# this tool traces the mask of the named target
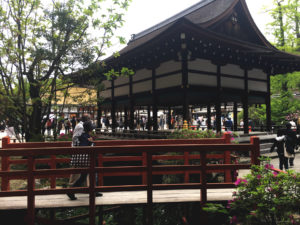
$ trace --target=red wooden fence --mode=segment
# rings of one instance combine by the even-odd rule
[[[259,164],[259,139],[252,136],[250,144],[230,144],[230,138],[228,134],[224,139],[188,140],[152,140],[102,141],[96,142],[96,147],[60,147],[58,144],[53,148],[54,143],[44,143],[37,147],[38,143],[27,143],[32,145],[26,149],[24,145],[18,145],[22,148],[8,148],[12,144],[4,145],[5,149],[0,150],[0,156],[2,159],[2,169],[0,173],[2,181],[0,197],[9,196],[28,196],[28,225],[34,225],[35,195],[45,195],[75,193],[89,193],[89,200],[90,224],[95,224],[95,192],[142,190],[147,190],[147,212],[148,224],[152,225],[152,220],[153,190],[170,189],[193,189],[198,188],[201,192],[201,197],[200,202],[205,203],[207,200],[207,189],[212,188],[234,188],[231,175],[231,171],[241,169],[249,169],[251,164],[233,164],[230,158],[230,154],[234,152],[250,152],[252,164]],[[55,179],[59,177],[67,177],[73,173],[84,173],[89,173],[90,181],[90,187],[56,189]],[[89,168],[72,168],[56,169],[57,163],[65,162],[69,162],[69,157],[60,159],[55,156],[60,155],[85,154],[84,153],[90,154],[91,162]],[[103,186],[103,177],[106,176],[141,176],[143,181],[141,185],[131,185]],[[152,176],[157,174],[184,174],[184,182],[176,184],[153,184]],[[9,191],[9,187],[7,183],[11,179],[27,179],[28,186],[26,190]],[[207,183],[206,174],[213,172],[221,172],[225,173],[225,183]],[[141,166],[115,166],[113,167],[103,166],[103,162],[111,162],[113,161],[141,161]],[[35,189],[35,179],[43,177],[51,179],[51,189]],[[154,160],[183,160],[182,165],[153,165]],[[9,171],[10,165],[19,163],[26,164],[28,169],[24,171]],[[189,174],[200,174],[200,183],[189,183]],[[211,164],[207,162],[210,158],[222,159],[224,164]],[[51,169],[37,169],[35,165],[39,163],[45,163],[49,165]],[[200,164],[196,165],[190,163],[191,159],[195,159],[199,160]],[[46,159],[37,159],[36,157],[45,155],[51,157]],[[22,156],[27,159],[10,159],[15,156]],[[96,186],[95,174],[98,173],[98,186]],[[107,156],[107,154],[121,154],[124,156]],[[211,152],[220,152],[223,154],[211,154]],[[96,167],[96,161],[92,159],[98,159],[98,167]],[[179,154],[177,155],[170,155],[169,153]]]

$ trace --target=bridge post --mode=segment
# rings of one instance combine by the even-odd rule
[[[202,205],[206,204],[207,200],[207,182],[206,165],[207,161],[206,156],[206,152],[204,151],[202,152],[200,152],[201,168],[201,175],[200,179],[202,188],[201,189],[201,197],[200,202],[201,200],[201,205]]]
[[[253,145],[251,153],[251,163],[256,165],[260,165],[260,159],[259,161],[260,153],[260,148],[259,137],[253,136],[250,138],[250,142],[252,146]]]
[[[28,225],[34,225],[35,223],[35,197],[34,193],[35,185],[35,180],[34,175],[33,173],[35,169],[34,158],[32,155],[30,156],[28,156],[28,170],[27,189],[28,193],[27,200],[27,215]]]
[[[96,197],[95,194],[96,176],[95,169],[96,163],[96,159],[95,161],[97,154],[96,156],[95,150],[91,150],[90,156],[90,160],[89,177],[90,182],[89,185],[89,225],[95,225],[96,210],[95,197]]]
[[[225,151],[224,156],[224,164],[231,164],[231,152],[229,151]],[[224,136],[223,136],[225,144],[230,144],[231,142],[231,134],[227,132],[225,132]],[[232,182],[231,174],[231,170],[226,170],[225,173],[225,182]]]
[[[56,169],[56,155],[51,155],[51,169]],[[55,175],[52,175],[50,179],[51,179],[50,182],[51,189],[52,188],[56,188],[56,179]]]
[[[2,138],[2,148],[4,149],[8,148],[9,143],[10,145],[10,140],[9,136],[6,136]]]
[[[3,156],[1,160],[1,171],[9,171],[9,156]],[[1,188],[2,191],[8,191],[10,188],[9,182],[9,178],[7,177],[2,177]],[[10,138],[7,136],[2,138],[2,149],[7,149],[10,142]]]
[[[97,173],[98,175],[98,186],[103,186],[104,183],[103,178],[103,173]],[[98,167],[103,167],[103,154],[98,154],[97,159],[98,157]]]
[[[149,225],[153,225],[153,189],[152,184],[153,186],[152,179],[152,153],[148,152],[146,153],[147,155],[147,207],[146,224]]]
[[[184,165],[189,165],[189,152],[184,152]],[[190,178],[189,174],[190,175],[188,171],[185,171],[184,176],[184,181],[185,183],[189,183],[189,176]]]
[[[147,166],[147,156],[146,152],[143,152],[142,155],[142,166]],[[147,184],[147,173],[145,170],[142,174],[142,184],[145,185]]]

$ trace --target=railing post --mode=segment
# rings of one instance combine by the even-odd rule
[[[152,153],[148,152],[146,153],[147,159],[147,211],[146,224],[149,225],[153,225],[153,189],[152,184],[153,186],[152,179]]]
[[[100,172],[96,173],[98,174],[98,186],[103,186],[104,183],[103,178],[104,177],[102,172],[98,173]],[[103,154],[99,154],[98,157],[98,167],[103,167]]]
[[[255,165],[260,165],[260,159],[259,161],[260,153],[260,148],[259,137],[253,136],[250,138],[250,142],[252,146],[253,145],[251,153],[251,163]]]
[[[9,136],[6,136],[2,138],[2,148],[4,149],[8,148],[9,143],[10,145],[10,140]]]
[[[189,165],[189,152],[184,152],[184,165]],[[187,171],[185,171],[184,180],[185,183],[189,183],[189,172]]]
[[[201,197],[200,202],[201,200],[201,205],[204,205],[207,201],[207,185],[206,187],[207,181],[206,166],[207,162],[206,155],[206,151],[202,151],[204,152],[200,152],[201,168],[201,175],[200,179],[202,187],[201,190]]]
[[[142,155],[142,166],[147,166],[147,156],[146,152],[143,152]],[[142,177],[142,184],[145,185],[147,184],[147,174],[145,170],[142,174],[143,174]]]
[[[90,155],[90,159],[89,178],[90,181],[89,186],[89,224],[91,225],[95,225],[96,210],[95,197],[95,193],[96,175],[95,171],[96,161],[96,155],[95,150],[90,149],[91,151]]]
[[[27,188],[28,193],[27,200],[27,215],[28,225],[34,225],[35,223],[35,197],[34,193],[35,185],[34,171],[35,169],[34,158],[31,154],[29,157],[28,155],[28,172],[27,183],[28,181]]]
[[[225,151],[224,154],[224,164],[231,164],[231,151]],[[230,144],[231,142],[231,134],[229,132],[225,132],[224,136],[223,136],[225,144]],[[231,174],[231,170],[225,170],[225,182],[232,182]]]
[[[56,169],[56,155],[51,155],[51,169]],[[56,177],[55,175],[51,175],[50,187],[52,188],[56,188]]]
[[[10,170],[9,165],[9,160],[10,160],[9,156],[2,156],[1,163],[1,170],[4,171],[8,171]],[[1,190],[4,191],[8,191],[10,189],[9,180],[10,180],[9,177],[3,177],[2,175]],[[7,149],[10,142],[10,138],[7,136],[2,138],[2,149]]]

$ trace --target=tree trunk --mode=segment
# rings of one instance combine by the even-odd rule
[[[26,141],[41,141],[43,140],[41,132],[42,124],[42,101],[40,97],[40,86],[36,83],[31,83],[30,86],[30,95],[32,103],[32,111],[28,128],[29,128],[29,134],[27,138],[26,136]]]

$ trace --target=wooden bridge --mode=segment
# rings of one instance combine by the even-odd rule
[[[99,224],[102,224],[103,214],[96,212],[96,206],[131,204],[144,204],[146,208],[145,219],[147,225],[153,225],[153,203],[183,202],[198,202],[204,205],[207,201],[230,200],[235,187],[234,182],[236,178],[235,171],[250,168],[252,164],[259,164],[259,141],[258,137],[252,137],[250,144],[230,144],[231,134],[225,134],[223,138],[218,139],[166,140],[133,140],[111,141],[96,141],[96,147],[70,147],[70,142],[24,143],[9,143],[9,138],[4,138],[2,144],[3,148],[0,152],[1,162],[1,186],[0,199],[1,203],[0,210],[27,209],[26,224],[33,225],[38,218],[34,217],[36,209],[43,208],[49,209],[53,208],[89,206],[89,224],[94,225],[96,216],[99,216]],[[65,178],[77,173],[89,173],[89,187],[69,188],[56,187],[56,181],[60,178]],[[66,166],[72,154],[90,154],[90,168],[70,168]],[[180,182],[169,184],[158,182],[155,178],[162,175],[179,175],[183,176]],[[10,180],[23,179],[27,180],[27,190],[11,190],[9,185]],[[136,177],[138,182],[131,184],[118,183],[106,184],[107,179],[118,177],[129,178]],[[241,164],[236,160],[236,155],[248,152],[251,157],[251,164]],[[46,189],[36,189],[36,180],[41,178],[50,179],[50,186]],[[213,173],[220,173],[224,175],[223,181],[216,183],[208,183],[208,177]],[[69,200],[65,193],[75,193],[79,200],[73,201]],[[12,170],[14,165],[23,165],[23,169]],[[103,197],[95,198],[95,192],[103,192]],[[52,224],[57,224],[55,218],[51,218]]]

